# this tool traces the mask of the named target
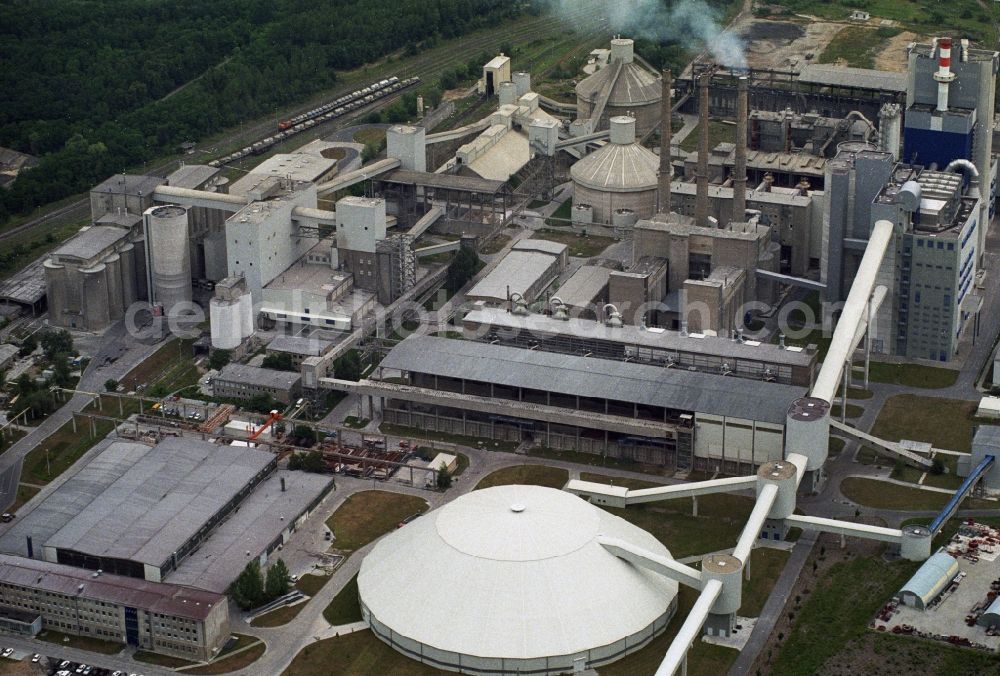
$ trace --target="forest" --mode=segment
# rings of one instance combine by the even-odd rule
[[[42,157],[39,166],[22,173],[8,191],[0,191],[0,223],[36,207],[85,190],[115,172],[173,152],[180,142],[198,139],[304,99],[336,83],[337,71],[352,69],[399,50],[415,54],[424,43],[455,37],[526,12],[538,12],[540,3],[502,0],[172,0],[168,3],[157,0],[10,0],[0,3],[0,145]]]

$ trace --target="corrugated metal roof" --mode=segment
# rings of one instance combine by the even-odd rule
[[[607,87],[611,86],[611,93],[607,105],[614,106],[624,106],[659,102],[661,97],[661,84],[659,79],[636,63],[632,62],[623,65],[621,73],[615,82],[610,83],[616,69],[611,65],[605,67],[578,83],[576,87],[576,96],[589,100],[597,100]]]
[[[5,555],[0,555],[0,582],[92,600],[107,602],[195,620],[204,620],[218,603],[226,603],[226,597],[220,594],[176,585],[160,583],[122,576],[104,574],[93,578],[93,571],[32,559]]]
[[[561,256],[567,251],[568,247],[562,243],[543,239],[529,238],[525,238],[517,241],[510,249],[517,251],[532,251],[544,253],[554,256]]]
[[[100,225],[102,226],[92,226],[83,230],[55,250],[52,254],[62,257],[71,257],[88,260],[98,255],[129,235],[127,229],[117,227]]]
[[[802,68],[797,81],[815,84],[897,92],[906,92],[906,72],[895,72],[840,66],[829,64],[807,64]]]
[[[947,553],[937,552],[927,560],[901,589],[900,593],[911,593],[918,597],[924,607],[946,587],[960,570],[957,561]]]
[[[492,344],[426,336],[411,336],[393,348],[380,366],[387,368],[552,392],[725,416],[778,424],[783,424],[790,403],[805,394],[804,388],[774,383],[565,354],[537,351]]]
[[[319,356],[326,353],[332,345],[333,342],[314,337],[300,336],[291,336],[283,334],[279,334],[273,338],[266,348],[268,352],[281,352],[299,355],[314,356]]]
[[[658,157],[651,151],[636,143],[627,144],[609,143],[578,161],[571,166],[570,171],[573,181],[587,187],[599,190],[618,191],[628,192],[655,189],[657,185]]]
[[[579,268],[555,293],[567,306],[583,308],[589,306],[607,287],[611,271],[608,267],[585,265]]]
[[[182,166],[167,176],[168,184],[175,187],[194,189],[200,188],[206,182],[221,172],[221,168],[213,167],[206,165],[190,164]]]
[[[223,382],[229,382],[266,387],[272,387],[284,389],[290,389],[300,381],[299,373],[288,371],[283,371],[239,364],[227,364],[219,373],[216,379]]]
[[[511,251],[483,278],[468,292],[467,297],[476,300],[485,300],[498,303],[506,302],[509,294],[521,294],[529,303],[534,299],[526,296],[528,290],[546,275],[550,274],[557,262],[556,256],[534,251]]]

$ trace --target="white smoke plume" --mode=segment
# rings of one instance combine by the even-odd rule
[[[720,13],[702,0],[682,0],[671,2],[669,7],[664,0],[560,0],[553,4],[559,14],[568,18],[579,16],[579,12],[585,8],[601,13],[607,20],[609,28],[625,37],[644,38],[660,42],[669,41],[682,42],[689,41],[693,38],[702,44],[712,55],[716,62],[734,68],[747,68],[743,39],[738,34],[725,30],[720,23]]]

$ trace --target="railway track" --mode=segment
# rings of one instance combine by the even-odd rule
[[[496,50],[504,43],[520,44],[552,34],[555,26],[562,25],[562,21],[545,15],[521,22],[516,30],[481,31],[461,39],[461,49],[435,48],[430,54],[413,57],[392,73],[393,64],[383,63],[368,70],[367,79],[379,79],[388,74],[396,74],[401,78],[418,77],[425,81],[430,81],[446,69],[465,63],[478,52]],[[248,145],[277,131],[275,118],[270,116],[226,135],[224,139],[199,144],[195,153],[221,156]],[[83,198],[18,225],[0,232],[0,242],[23,234],[52,221],[69,221],[85,218],[89,213],[89,198]],[[281,112],[281,118],[285,119],[299,115],[325,102],[343,95],[355,89],[362,78],[351,78],[342,85],[313,98],[309,102]],[[566,17],[582,35],[592,35],[608,30],[590,10],[580,10]],[[176,167],[177,159],[172,159],[152,164],[145,169],[146,174],[164,176]],[[356,119],[346,117],[315,125],[311,130],[326,133]],[[380,104],[387,105],[398,98],[389,97]]]

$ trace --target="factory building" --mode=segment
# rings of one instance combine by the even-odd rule
[[[91,190],[90,194],[91,214],[92,221],[96,222],[106,214],[140,215],[154,205],[154,192],[156,188],[167,183],[167,179],[155,176],[119,174],[109,178]]]
[[[281,153],[273,155],[256,166],[251,171],[232,183],[230,192],[234,194],[247,194],[254,190],[267,178],[279,178],[297,183],[304,182],[320,183],[330,180],[337,172],[337,160],[302,152],[296,152],[287,154]]]
[[[231,363],[225,366],[215,377],[212,384],[212,391],[215,396],[248,401],[257,397],[266,396],[275,401],[287,405],[295,401],[301,392],[299,373]]]
[[[901,602],[908,606],[923,610],[927,609],[959,573],[959,568],[957,560],[946,552],[938,552],[925,561],[913,576],[903,586],[898,594]]]
[[[608,289],[612,268],[596,265],[583,265],[578,268],[556,291],[551,300],[553,305],[560,304],[570,316],[586,319],[597,319],[599,310],[608,302]]]
[[[636,133],[643,137],[655,128],[660,118],[661,84],[659,78],[635,60],[633,39],[617,38],[611,41],[610,57],[608,63],[576,85],[577,111],[578,125],[582,125],[587,133],[608,129],[611,118],[628,115],[635,118]]]
[[[332,350],[335,344],[331,341],[325,340],[315,336],[292,335],[280,334],[273,338],[266,348],[266,355],[289,355],[294,368],[298,368],[305,359],[312,357],[323,357]]]
[[[788,405],[803,393],[805,388],[760,380],[726,377],[719,373],[684,370],[472,341],[411,336],[393,348],[377,369],[375,379],[361,382],[357,391],[380,400],[383,421],[443,433],[532,444],[666,466],[736,473],[783,457],[783,431]]]
[[[564,269],[567,263],[568,247],[560,243],[534,239],[524,239],[516,243],[511,250],[487,275],[477,282],[467,294],[467,299],[472,302],[479,301],[495,305],[504,305],[517,295],[525,303],[531,303],[538,299],[544,290],[550,286]]]
[[[610,143],[577,161],[570,168],[575,206],[574,221],[585,225],[589,222],[624,227],[632,226],[637,219],[648,218],[655,212],[658,180],[659,157],[636,141],[637,118],[621,115],[610,118]],[[579,215],[584,205],[590,206],[590,220],[584,222]]]
[[[137,648],[192,661],[207,661],[217,656],[230,637],[228,602],[224,595],[181,586],[152,582],[110,574],[96,575],[78,568],[25,558],[0,555],[0,624],[7,618],[31,618],[29,624],[61,633],[126,644]]]
[[[211,344],[213,349],[235,350],[255,332],[252,298],[242,277],[228,277],[215,284],[215,292],[209,304],[210,318]]]
[[[381,539],[364,559],[357,579],[362,615],[377,637],[398,651],[432,668],[472,674],[522,673],[561,674],[602,667],[642,648],[665,629],[677,608],[677,581],[619,557],[605,543],[614,542],[670,560],[670,552],[649,533],[570,493],[539,486],[501,486],[468,493]],[[445,571],[472,593],[442,595],[437,575],[411,575],[415,565],[425,571]]]
[[[141,231],[107,225],[96,225],[82,229],[78,234],[56,249],[44,262],[45,279],[50,325],[98,332],[123,316],[130,304],[147,296],[147,270]]]
[[[212,247],[218,248],[218,241],[224,241],[225,220],[230,215],[225,211],[205,206],[193,206],[188,209],[188,227],[191,275],[193,279],[207,279],[216,281],[226,277],[225,256],[211,255]],[[223,194],[227,194],[229,187],[228,179],[222,176],[222,169],[205,165],[183,165],[167,176],[167,185],[178,188]],[[212,244],[205,244],[208,239],[212,240]]]

